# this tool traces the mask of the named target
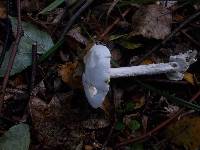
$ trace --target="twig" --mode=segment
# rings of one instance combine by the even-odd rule
[[[48,52],[41,56],[40,60],[39,58],[39,63],[43,61],[55,52],[58,48],[59,47],[62,45],[64,38],[65,35],[73,24],[78,17],[88,6],[90,6],[94,0],[87,0],[87,2],[73,15],[67,24],[62,34],[61,35],[60,39],[56,42],[54,46],[48,50]]]
[[[34,44],[33,42],[32,49],[32,67],[31,78],[30,89],[29,90],[31,96],[31,93],[34,87],[36,75],[37,60],[37,42],[35,42]]]
[[[150,131],[141,136],[139,136],[135,138],[129,139],[118,144],[117,145],[116,147],[119,147],[129,144],[140,141],[144,140],[150,137],[163,128],[167,125],[172,121],[176,119],[185,109],[183,108],[181,109],[171,117],[165,121],[160,124],[156,127]],[[200,90],[191,98],[190,102],[194,102],[193,101],[197,100],[197,99],[200,95]]]
[[[121,14],[121,17],[119,17],[109,26],[108,26],[104,32],[100,35],[99,39],[102,40],[113,28],[116,24],[118,24],[121,19],[121,18],[122,17],[124,17],[130,12],[131,8],[127,8],[129,9],[126,9],[122,15]]]
[[[37,42],[36,42],[32,44],[32,66],[31,75],[31,79],[29,91],[29,101],[31,100],[33,95],[33,94],[32,92],[34,87],[36,75],[37,61]],[[26,122],[28,117],[28,114],[30,114],[29,111],[30,110],[29,107],[29,102],[28,103],[25,108],[25,110],[23,116],[20,121],[21,122]]]
[[[116,125],[117,119],[116,109],[116,105],[117,101],[116,103],[117,99],[116,96],[117,92],[115,84],[113,87],[113,93],[112,91],[113,95],[112,97],[113,97],[114,108],[113,113],[113,122],[107,137],[106,138],[101,149],[101,150],[105,150],[106,147],[111,137],[113,132]]]
[[[65,35],[68,31],[77,18],[79,16],[80,16],[81,13],[87,8],[88,8],[89,5],[90,7],[90,3],[91,5],[94,0],[87,0],[85,4],[73,15],[67,24],[62,34],[61,35],[61,39],[63,39]]]
[[[19,43],[22,36],[22,30],[21,15],[21,1],[19,0],[17,0],[18,17],[17,22],[17,34],[16,39],[13,45],[11,53],[8,64],[4,77],[3,81],[2,92],[2,97],[5,97],[4,96],[5,92],[9,77],[10,73],[12,69],[12,68],[15,58],[18,48]],[[0,100],[0,111],[1,111],[3,103],[3,98]]]
[[[6,35],[5,40],[3,45],[3,49],[0,56],[0,69],[3,62],[6,52],[10,47],[10,46],[12,39],[13,38],[10,38],[12,34],[12,26],[8,16],[9,14],[10,8],[9,10],[10,3],[11,2],[7,1],[7,14],[5,19],[6,31]]]
[[[200,16],[200,11],[198,11],[198,12],[194,14],[187,19],[182,23],[181,23],[179,27],[178,27],[170,34],[160,43],[157,45],[151,50],[144,55],[140,60],[135,63],[134,64],[134,65],[138,65],[149,56],[154,52],[158,50],[168,41],[177,33],[184,27],[188,24],[193,20],[199,16]]]
[[[186,36],[189,40],[200,48],[200,46],[199,42],[192,38],[189,34],[182,30],[181,29],[181,33]]]

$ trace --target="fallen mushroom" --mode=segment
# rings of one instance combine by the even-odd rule
[[[189,68],[190,64],[194,63],[196,61],[195,57],[197,53],[196,51],[191,51],[191,50],[183,54],[180,54],[175,56],[171,56],[169,62],[167,63],[162,63],[145,65],[133,66],[129,67],[111,68],[110,62],[111,56],[109,49],[106,46],[102,45],[97,45],[95,44],[86,55],[84,59],[85,67],[85,72],[83,73],[82,80],[86,96],[91,106],[95,108],[101,107],[105,97],[107,94],[109,90],[109,82],[110,78],[114,78],[134,76],[145,75],[149,75],[160,74],[165,73],[170,80],[182,80],[185,71]]]

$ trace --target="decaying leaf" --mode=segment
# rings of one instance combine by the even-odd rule
[[[199,149],[200,145],[200,133],[199,135],[200,129],[200,117],[198,116],[194,117],[185,117],[172,124],[167,128],[166,133],[167,137],[169,138],[170,142],[178,146],[185,146],[183,147],[187,150],[195,150]]]
[[[143,105],[144,107],[145,101],[145,96],[142,96],[140,97],[136,100],[134,100],[135,104],[135,105],[134,109],[138,109],[142,107]]]
[[[103,119],[97,119],[93,118],[95,119],[89,119],[82,122],[83,127],[89,129],[99,129],[108,127],[110,124],[110,122],[106,119],[101,118]]]
[[[78,27],[71,29],[67,34],[67,36],[72,38],[76,40],[77,42],[85,46],[88,44],[88,40],[81,34],[81,28],[79,27]]]
[[[57,147],[61,144],[63,148],[74,149],[80,142],[81,138],[81,134],[78,129],[79,124],[78,124],[77,120],[80,118],[71,110],[70,105],[71,95],[68,95],[64,93],[58,93],[59,97],[55,96],[52,99],[49,103],[44,102],[43,100],[37,97],[32,97],[29,104],[33,127],[37,134],[36,135],[37,139],[44,145],[48,146]],[[63,100],[60,99],[60,95],[63,95]],[[70,129],[73,128],[73,130]]]
[[[126,39],[118,41],[119,45],[120,45],[125,48],[131,50],[133,50],[138,48],[142,46],[141,44],[133,43],[132,41],[124,40]]]
[[[171,13],[168,9],[162,6],[154,4],[155,5],[147,5],[142,7],[138,10],[136,12],[133,16],[132,19],[133,26],[133,30],[131,34],[133,36],[138,35],[142,35],[142,36],[147,38],[164,39],[171,31],[172,14]]]
[[[185,80],[189,83],[193,85],[195,85],[195,79],[193,74],[186,72],[184,75],[184,80]]]
[[[0,4],[0,19],[6,18],[7,16],[7,12],[5,4],[5,2],[1,1]]]
[[[82,87],[81,80],[81,74],[79,74],[78,69],[79,65],[78,67],[78,62],[73,62],[75,63],[70,62],[68,63],[67,63],[64,65],[59,66],[58,73],[59,75],[65,83],[69,85],[70,87],[75,88],[80,88]]]
[[[153,59],[149,58],[145,59],[141,64],[146,65],[155,63],[155,61]]]

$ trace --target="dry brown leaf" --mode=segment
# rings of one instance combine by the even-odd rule
[[[70,62],[63,65],[60,65],[58,69],[58,73],[60,77],[61,77],[63,81],[71,87],[74,88],[82,88],[81,77],[81,75],[76,75],[78,67],[78,62],[73,62],[75,63]]]
[[[148,58],[146,59],[140,64],[145,65],[156,63],[154,62],[156,61],[151,60],[153,59]]]
[[[155,4],[151,5],[147,5],[142,7],[138,10],[137,10],[135,14],[133,15],[132,20],[133,26],[132,24],[133,30],[134,31],[130,34],[133,36],[138,35],[142,35],[143,37],[150,38],[159,39],[163,39],[168,35],[170,34],[171,30],[172,15],[170,11],[166,8]]]
[[[7,12],[6,8],[5,3],[1,1],[0,4],[0,18],[3,19],[7,17]]]
[[[67,37],[68,36],[74,39],[79,43],[85,46],[88,44],[88,40],[81,34],[81,28],[79,27],[77,27],[72,29],[67,33]]]
[[[93,146],[89,145],[85,145],[84,148],[84,150],[93,150],[95,148]]]
[[[174,144],[178,146],[183,146],[185,149],[190,150],[197,150],[200,146],[200,117],[198,116],[194,117],[186,117],[170,125],[166,131],[166,134],[170,141]]]
[[[186,72],[184,75],[184,80],[185,80],[189,83],[193,85],[195,85],[195,79],[193,74]]]
[[[138,100],[134,100],[135,104],[135,107],[133,108],[137,109],[142,108],[140,107],[144,106],[145,102],[145,96],[141,96]]]
[[[37,97],[32,97],[29,103],[30,113],[31,115],[33,128],[36,132],[35,136],[37,137],[37,140],[46,146],[50,146],[57,147],[62,145],[63,148],[75,149],[75,148],[80,142],[81,138],[80,136],[81,134],[78,128],[80,124],[79,124],[77,120],[79,119],[78,115],[71,109],[70,102],[72,98],[72,96],[68,94],[64,93],[59,93],[59,98],[56,96],[53,97],[49,103],[44,102],[43,100]],[[60,95],[63,95],[64,99],[65,100],[60,100]],[[72,135],[76,133],[76,136]],[[73,130],[70,129],[73,128]]]
[[[111,106],[112,108],[110,101],[107,96],[106,96],[101,107],[100,107],[103,111],[104,109],[104,111],[108,116],[110,114]]]
[[[93,118],[86,120],[82,121],[82,124],[84,128],[89,129],[100,129],[108,127],[110,124],[110,122],[106,119],[102,118],[98,119]]]

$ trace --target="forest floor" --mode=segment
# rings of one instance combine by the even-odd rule
[[[200,108],[200,63],[199,59],[200,53],[200,3],[196,1],[175,1],[165,0],[161,1],[151,0],[59,0],[1,0],[0,5],[0,84],[1,91],[0,96],[0,149],[7,150],[57,150],[112,150],[116,149],[123,150],[196,150],[200,148],[200,118],[199,114]],[[111,64],[112,68],[167,63],[184,54],[193,58],[186,57],[185,61],[190,63],[185,67],[181,59],[179,67],[185,68],[180,71],[179,78],[175,77],[173,73],[165,73],[132,77],[117,78],[106,80],[109,91],[100,107],[95,108],[91,106],[85,93],[82,76],[86,69],[85,56],[90,53],[94,44],[107,46],[111,54]],[[98,62],[98,58],[95,57],[91,66]],[[96,67],[91,72],[95,73]],[[94,77],[100,77],[101,73]]]

